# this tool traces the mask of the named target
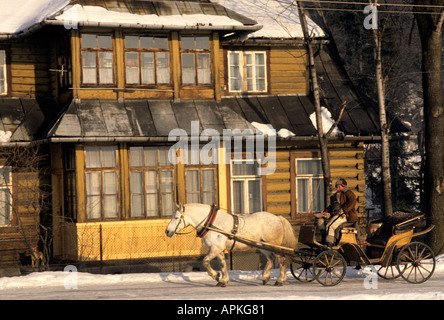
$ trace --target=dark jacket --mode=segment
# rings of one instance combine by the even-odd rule
[[[334,206],[335,202],[339,202],[340,205],[346,216],[348,222],[357,222],[358,218],[357,214],[356,207],[357,202],[355,194],[348,188],[344,188],[343,190],[336,193],[332,195],[331,200],[331,204],[327,211],[333,214],[335,214]]]
[[[337,193],[339,193],[339,202],[343,210],[346,215],[348,223],[349,222],[357,222],[358,218],[356,209],[357,199],[356,201],[356,196],[352,191],[347,188],[346,188],[341,191]]]

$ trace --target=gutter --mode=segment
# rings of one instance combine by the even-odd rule
[[[251,32],[258,31],[264,27],[261,25],[256,25],[228,26],[224,25],[220,26],[206,25],[197,25],[187,26],[181,25],[153,24],[136,24],[128,23],[108,22],[104,23],[98,22],[79,22],[77,26],[88,27],[117,28],[143,29],[158,30],[197,30],[220,31],[247,31]],[[43,22],[45,25],[49,25],[64,26],[65,21],[59,20],[50,20],[48,19]]]
[[[140,143],[172,143],[180,141],[176,139],[171,140],[167,137],[52,137],[35,141],[36,144],[53,143],[108,143],[112,142],[117,143],[129,142]],[[349,137],[338,137],[328,138],[328,142],[348,142],[346,141],[355,142],[366,142],[368,143],[381,141],[381,136],[351,136]],[[318,142],[318,136],[294,136],[296,137],[283,138],[277,137],[276,142]],[[390,136],[389,141],[400,141],[417,140],[417,135],[410,135],[408,136]],[[191,140],[189,136],[187,140]]]

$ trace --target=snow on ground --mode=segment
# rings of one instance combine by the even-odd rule
[[[225,300],[310,300],[329,299],[350,300],[354,299],[365,300],[444,300],[444,254],[436,257],[436,267],[434,275],[426,282],[422,284],[410,284],[400,278],[390,282],[379,278],[375,281],[368,281],[368,272],[365,268],[358,271],[349,266],[343,281],[335,287],[324,287],[316,283],[302,283],[294,279],[289,271],[287,284],[282,287],[276,287],[272,285],[278,274],[278,270],[273,270],[272,279],[268,285],[262,286],[261,271],[230,271],[230,282],[226,288],[217,288],[214,281],[204,272],[164,273],[149,273],[106,275],[94,274],[79,272],[52,272],[32,273],[25,276],[4,278],[0,278],[0,299],[18,299],[22,300],[37,299],[53,300],[62,299],[84,300],[101,299],[138,300],[157,299]]]

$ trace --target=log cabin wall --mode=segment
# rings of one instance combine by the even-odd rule
[[[296,165],[296,159],[320,159],[320,154],[318,149],[307,146],[306,148],[293,148],[289,150],[278,150],[276,158],[276,168],[275,173],[266,177],[265,189],[266,199],[264,205],[267,211],[278,215],[282,215],[289,219],[293,224],[313,223],[314,219],[310,212],[301,212],[298,202],[302,200],[297,196],[296,176],[297,178]],[[333,184],[341,177],[346,179],[348,183],[348,187],[354,192],[357,198],[357,210],[362,226],[365,227],[366,212],[365,191],[364,158],[364,150],[361,144],[349,144],[329,144],[329,151]],[[308,208],[314,211],[311,202]]]

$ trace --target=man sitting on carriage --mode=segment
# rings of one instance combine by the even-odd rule
[[[357,222],[358,220],[356,209],[356,196],[347,186],[347,181],[341,177],[335,184],[337,191],[331,198],[331,204],[325,211],[314,215],[317,219],[317,224],[318,228],[323,234],[323,241],[328,247],[332,247],[335,243],[337,238],[336,235],[336,230],[346,222]]]

